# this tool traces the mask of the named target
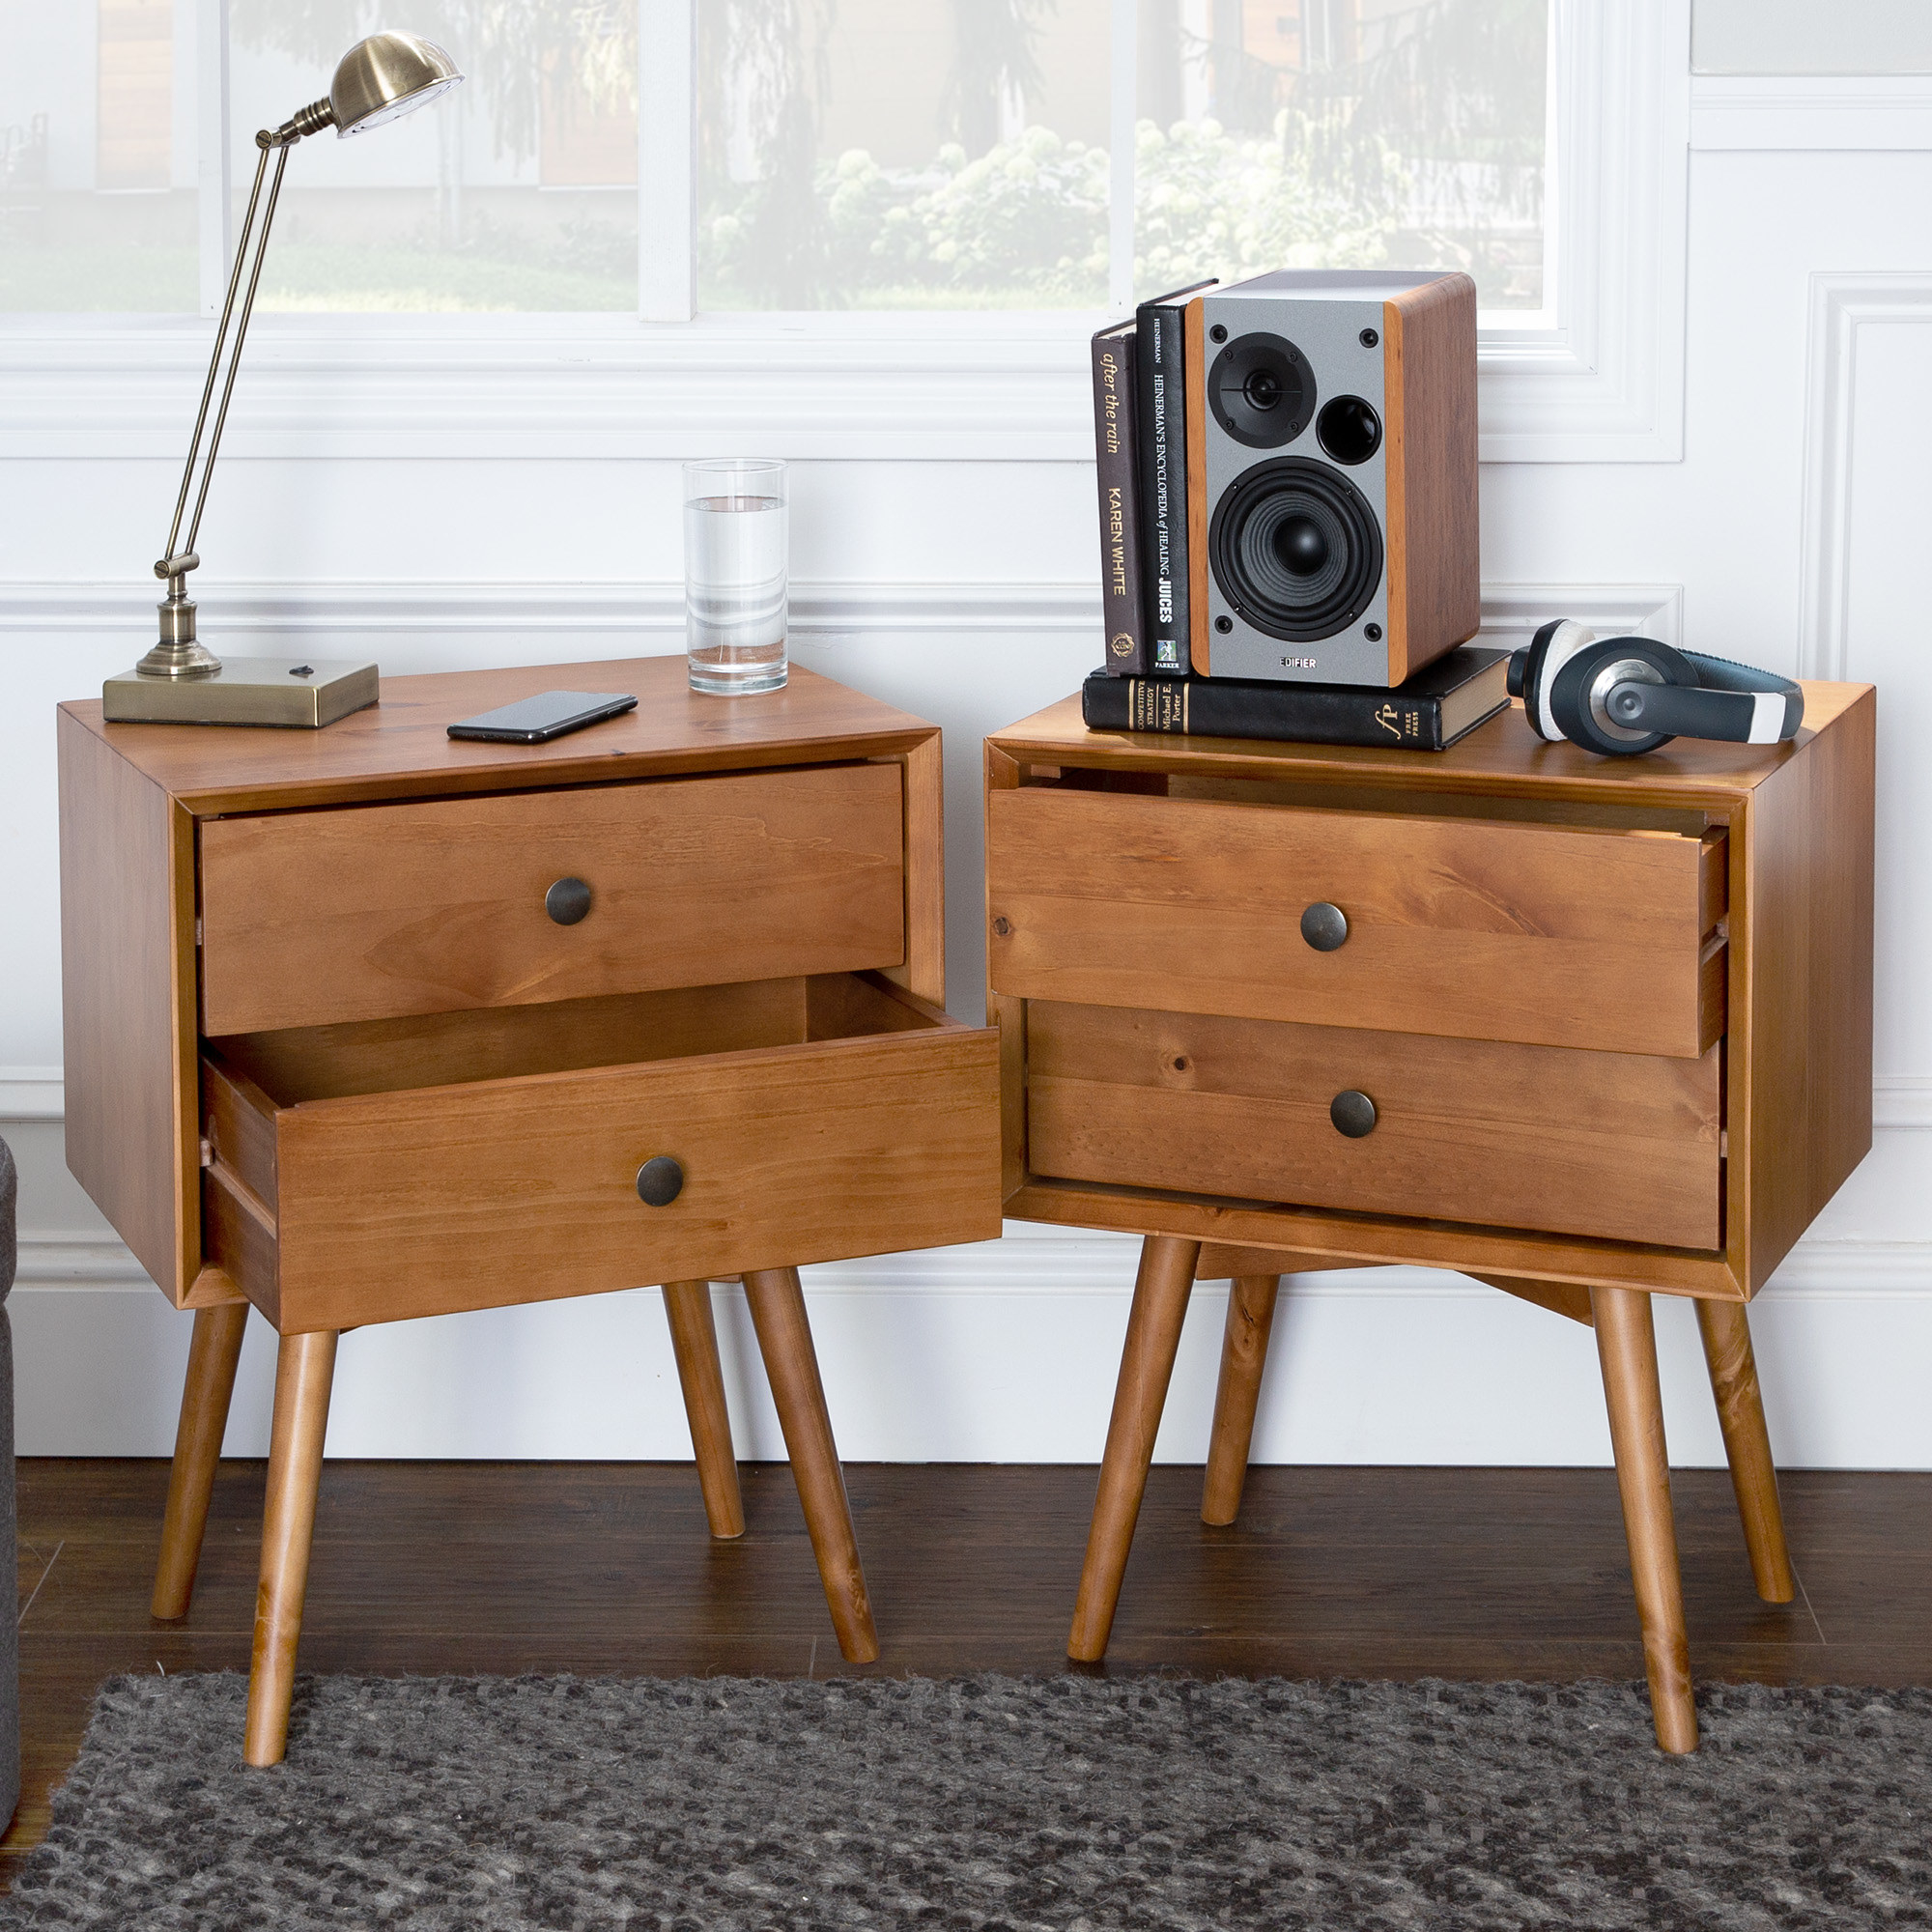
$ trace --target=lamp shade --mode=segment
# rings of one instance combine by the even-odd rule
[[[448,52],[434,43],[405,32],[384,32],[371,36],[351,48],[337,65],[328,97],[340,139],[411,113],[460,82],[463,77]]]

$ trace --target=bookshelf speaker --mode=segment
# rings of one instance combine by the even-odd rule
[[[1190,651],[1196,674],[1391,687],[1474,635],[1479,625],[1475,284],[1463,273],[1286,270],[1206,291],[1184,308]]]

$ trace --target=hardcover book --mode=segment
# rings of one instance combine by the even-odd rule
[[[1139,412],[1145,590],[1144,616],[1151,674],[1157,677],[1182,677],[1190,668],[1183,314],[1188,298],[1213,284],[1211,278],[1141,304],[1137,313],[1137,358],[1136,392]]]
[[[1507,651],[1464,645],[1435,661],[1396,689],[1211,678],[1111,678],[1097,671],[1086,678],[1082,694],[1083,719],[1088,728],[1442,751],[1507,706]]]
[[[1143,619],[1142,559],[1138,501],[1139,455],[1135,400],[1137,322],[1128,321],[1094,334],[1092,352],[1103,613],[1106,640],[1105,670],[1115,676],[1145,675],[1150,668]]]

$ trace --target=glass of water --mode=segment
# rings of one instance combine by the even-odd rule
[[[760,693],[782,687],[787,681],[787,514],[786,465],[778,461],[721,459],[687,463],[684,467],[684,530],[687,604],[688,682],[695,691],[723,695]]]

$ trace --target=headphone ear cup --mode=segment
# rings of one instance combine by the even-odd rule
[[[1634,733],[1609,725],[1591,703],[1592,689],[1605,669],[1617,663],[1645,665],[1659,673],[1654,681],[1676,686],[1696,686],[1699,679],[1686,657],[1670,646],[1650,639],[1626,637],[1595,641],[1575,653],[1558,669],[1548,693],[1548,712],[1566,739],[1602,755],[1622,756],[1644,754],[1670,741],[1672,733]]]
[[[1549,664],[1554,655],[1558,669],[1570,654],[1595,640],[1595,634],[1575,619],[1559,618],[1545,623],[1534,633],[1520,674],[1512,665],[1512,695],[1522,697],[1526,719],[1538,736],[1553,741],[1562,734],[1549,728],[1544,697]]]

